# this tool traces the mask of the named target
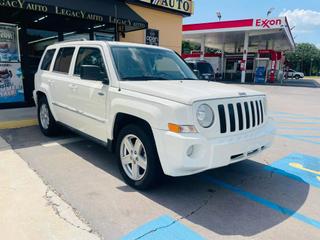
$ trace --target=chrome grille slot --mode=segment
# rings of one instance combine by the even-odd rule
[[[230,121],[230,130],[231,132],[235,132],[236,128],[235,117],[235,113],[234,109],[233,104],[228,104],[229,115]]]
[[[253,101],[250,102],[250,103],[252,118],[252,127],[255,127],[256,126],[256,122],[255,109]]]
[[[245,102],[244,104],[245,108],[246,118],[246,129],[249,129],[250,127],[250,121],[251,123],[250,119],[250,115],[248,102]]]
[[[237,103],[238,120],[239,122],[239,129],[240,131],[243,130],[244,127],[243,124],[244,126],[243,115],[241,103]]]
[[[256,108],[257,120],[257,125],[260,125],[260,110],[258,105],[258,101],[255,101]]]
[[[261,123],[264,123],[264,111],[262,101],[261,100],[259,101],[260,105],[261,119]]]
[[[219,105],[218,108],[219,113],[220,125],[220,131],[221,133],[225,133],[227,132],[226,123],[226,119],[224,105]]]

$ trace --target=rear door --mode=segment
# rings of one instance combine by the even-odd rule
[[[50,75],[50,79],[48,79],[50,87],[52,98],[52,103],[57,120],[67,125],[71,125],[75,118],[76,111],[68,99],[69,89],[70,81],[69,83],[70,73],[70,68],[72,59],[75,51],[75,47],[61,47],[58,51],[52,71]]]
[[[85,65],[98,66],[108,79],[108,76],[105,57],[103,53],[103,48],[99,46],[89,46],[80,46],[77,50],[77,54],[72,65],[74,66],[70,80],[69,91],[69,99],[72,104],[72,107],[77,110],[78,115],[73,127],[89,135],[104,141],[107,139],[106,123],[107,119],[106,115],[107,109],[107,102],[109,85],[105,84],[101,81],[91,80],[85,80],[80,78],[81,66]]]

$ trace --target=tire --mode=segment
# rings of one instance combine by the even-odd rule
[[[47,100],[46,97],[41,97],[38,101],[37,113],[38,117],[39,126],[41,131],[44,135],[49,137],[56,136],[58,132],[58,127],[57,123],[52,114]]]
[[[131,124],[124,127],[120,132],[117,138],[116,152],[118,159],[118,166],[121,174],[125,182],[130,186],[138,190],[146,190],[156,186],[160,181],[163,175],[161,166],[157,152],[154,139],[152,133],[145,128],[143,128],[138,125]]]
[[[298,80],[300,79],[300,76],[299,75],[295,75],[295,79]]]

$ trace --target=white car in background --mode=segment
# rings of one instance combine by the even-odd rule
[[[54,135],[59,123],[110,147],[117,154],[120,171],[126,183],[138,189],[145,189],[155,185],[163,174],[171,176],[185,176],[228,165],[248,158],[263,151],[271,145],[274,130],[267,111],[267,102],[265,94],[247,89],[198,79],[189,67],[174,51],[159,47],[117,42],[93,41],[77,41],[57,44],[47,47],[35,76],[35,85],[34,98],[37,104],[39,124],[41,130],[46,136]]]
[[[299,79],[301,79],[305,77],[304,74],[305,73],[294,71],[296,70],[290,69],[286,72],[286,77],[289,78],[294,78],[298,80]]]

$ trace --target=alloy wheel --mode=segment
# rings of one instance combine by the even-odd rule
[[[141,180],[145,176],[147,168],[147,154],[144,146],[142,142],[137,136],[131,134],[126,136],[125,136],[122,141],[120,147],[120,157],[122,165],[123,168],[127,176],[131,179],[135,181],[137,181]]]

